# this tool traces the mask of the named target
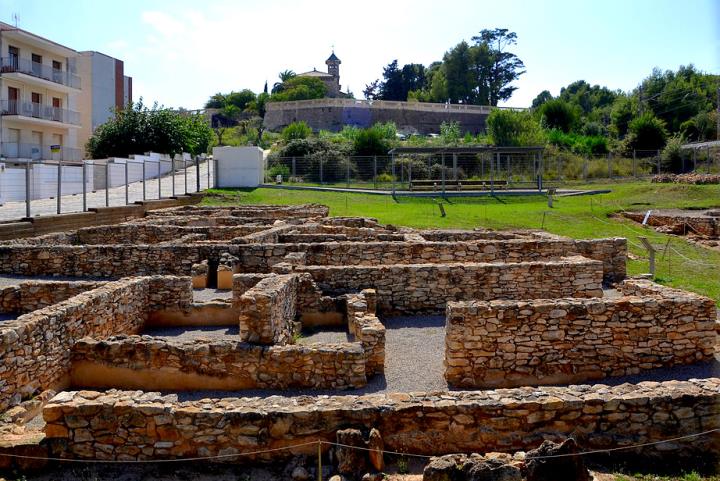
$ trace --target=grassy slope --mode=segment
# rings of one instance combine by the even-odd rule
[[[659,281],[672,286],[689,289],[720,301],[720,252],[698,247],[678,237],[661,234],[630,221],[608,216],[624,210],[645,210],[653,208],[720,206],[720,186],[696,186],[657,184],[638,182],[607,185],[591,185],[595,189],[613,189],[610,194],[555,199],[554,208],[549,209],[545,198],[538,196],[529,197],[475,198],[451,199],[444,204],[447,217],[441,217],[438,205],[431,199],[401,198],[398,203],[388,196],[271,189],[237,190],[216,190],[210,192],[223,193],[228,197],[207,197],[205,204],[229,203],[258,204],[295,204],[313,202],[329,205],[331,215],[375,216],[380,222],[413,227],[460,228],[486,227],[498,229],[507,228],[544,228],[549,232],[576,238],[627,237],[632,259],[627,263],[630,274],[648,272],[647,252],[641,247],[639,236],[646,236],[659,252],[657,260],[657,276]]]

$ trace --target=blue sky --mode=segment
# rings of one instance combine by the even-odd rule
[[[459,1],[391,0],[335,1],[263,0],[258,1],[188,0],[0,0],[0,20],[10,23],[14,12],[20,17],[18,26],[78,50],[97,50],[124,60],[126,73],[134,78],[134,96],[174,107],[199,108],[211,93],[249,88],[260,92],[266,80],[272,85],[280,71],[322,69],[333,44],[341,62],[341,84],[361,98],[364,85],[381,76],[382,67],[397,57],[401,64],[413,62],[429,64],[462,39],[468,40],[482,28],[504,27],[516,32],[519,40],[514,52],[524,61],[528,72],[516,83],[518,90],[506,105],[527,107],[535,96],[545,88],[556,96],[562,86],[579,79],[625,91],[634,88],[653,68],[672,69],[691,62],[704,71],[720,73],[720,0],[692,0],[514,1]]]

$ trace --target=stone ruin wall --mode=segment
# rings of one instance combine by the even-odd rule
[[[294,323],[297,315],[297,302],[298,276],[292,275],[267,276],[246,291],[234,302],[239,313],[240,338],[245,342],[267,345],[277,344],[282,345],[293,343],[293,335],[295,331]]]
[[[104,337],[122,333],[135,333],[143,326],[149,307],[161,308],[167,300],[171,301],[182,297],[173,278],[157,277],[125,279],[107,283],[96,289],[81,293],[62,302],[23,315],[14,320],[6,321],[0,325],[0,412],[39,391],[67,386],[71,363],[71,354],[74,343],[85,336]]]
[[[719,325],[715,303],[711,299],[658,286],[651,295],[643,293],[643,297],[628,295],[619,298],[511,300],[448,302],[446,318],[445,378],[450,386],[461,388],[489,388],[581,382],[612,376],[628,375],[655,368],[709,361],[713,360]],[[637,292],[632,281],[626,281],[620,287],[628,286],[628,292]]]
[[[192,265],[208,259],[218,259],[225,251],[239,258],[238,270],[249,273],[270,272],[273,266],[284,261],[289,253],[306,252],[304,263],[310,265],[351,265],[472,262],[520,262],[578,254],[603,262],[605,283],[624,279],[627,248],[625,239],[576,240],[532,240],[518,239],[458,242],[333,242],[318,244],[230,244],[196,245],[178,243],[173,245],[62,245],[58,246],[34,245],[0,245],[0,271],[10,274],[25,275],[39,275],[121,277],[131,275],[191,275]]]
[[[276,265],[278,273],[305,272],[310,274],[322,291],[352,292],[370,288],[376,290],[378,311],[385,314],[444,313],[446,302],[453,300],[516,298],[596,297],[602,295],[602,263],[581,257],[572,257],[545,262],[439,264],[411,264],[364,266],[302,266]]]
[[[65,392],[55,397],[43,410],[47,436],[60,455],[83,459],[121,460],[125,461],[242,453],[305,443],[313,444],[291,450],[225,459],[237,462],[257,460],[273,461],[299,454],[317,453],[317,440],[335,442],[336,431],[350,427],[380,430],[386,450],[431,455],[460,452],[512,452],[536,448],[545,439],[560,441],[571,435],[586,450],[640,444],[720,428],[720,379],[715,378],[689,381],[647,382],[637,384],[525,388],[464,392],[413,394],[404,393],[304,398],[229,398],[178,403],[177,396],[118,391],[102,392]],[[718,436],[698,436],[676,443],[646,447],[615,453],[616,459],[623,455],[667,456],[665,449],[676,449],[675,456],[694,455],[717,459],[720,448]]]
[[[647,220],[647,225],[656,227],[667,226],[671,227],[678,226],[678,230],[685,230],[681,233],[694,233],[712,238],[716,238],[720,237],[720,217],[683,215],[674,215],[658,213],[652,213]],[[646,213],[642,212],[624,212],[623,216],[641,224],[645,219]]]
[[[377,302],[376,293],[373,289],[365,289],[359,293],[348,295],[346,299],[347,324],[350,334],[362,345],[366,358],[366,372],[368,376],[384,372],[385,352],[385,341],[386,331],[385,327],[375,315]]]
[[[359,343],[349,343],[302,345],[274,345],[266,346],[238,342],[234,340],[212,340],[202,339],[185,341],[150,338],[143,336],[117,336],[101,340],[86,338],[75,342],[72,355],[71,385],[89,388],[139,389],[146,390],[205,390],[280,389],[300,388],[333,389],[359,388],[366,385],[365,353]]]
[[[0,288],[0,312],[11,314],[25,314],[63,301],[81,293],[102,286],[106,282],[78,281],[26,281],[10,286]]]

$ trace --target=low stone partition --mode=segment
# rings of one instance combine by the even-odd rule
[[[96,281],[23,281],[16,285],[0,288],[0,313],[25,314],[63,301],[81,293],[101,286],[106,282]]]
[[[384,314],[444,313],[446,302],[478,299],[485,300],[504,298],[532,298],[591,297],[602,296],[602,263],[582,257],[569,257],[545,262],[438,264],[410,264],[363,266],[294,266],[283,264],[275,266],[279,273],[304,272],[311,274],[320,289],[324,291],[351,292],[369,288],[376,289],[378,311]]]
[[[285,262],[289,253],[305,253],[305,264],[348,266],[433,263],[500,262],[522,262],[537,261],[570,255],[579,255],[602,262],[604,282],[622,281],[626,274],[625,266],[627,249],[625,239],[606,239],[579,241],[564,239],[524,239],[442,242],[407,241],[403,242],[332,242],[313,244],[275,244],[247,243],[247,237],[238,238],[239,243],[217,244],[84,245],[0,245],[0,271],[8,274],[113,277],[136,275],[190,275],[193,265],[209,259],[218,259],[226,252],[239,258],[238,268],[240,272],[255,273],[266,273],[271,271],[274,265]]]
[[[464,392],[424,393],[402,393],[350,396],[239,398],[204,399],[199,401],[177,402],[177,396],[112,390],[105,393],[86,391],[60,393],[43,410],[46,435],[63,457],[125,461],[237,454],[307,443],[311,445],[269,453],[223,458],[224,462],[246,462],[250,460],[276,461],[296,455],[317,453],[317,440],[336,442],[336,431],[350,427],[379,430],[386,450],[416,454],[433,455],[462,452],[512,452],[536,448],[546,439],[556,441],[572,436],[584,450],[624,447],[650,443],[720,428],[720,378],[687,381],[645,382],[637,384],[525,388]],[[662,458],[671,450],[676,459],[686,455],[702,457],[709,463],[718,461],[720,438],[712,433],[678,441],[635,448],[613,453],[614,458],[643,456]]]
[[[264,278],[233,301],[239,312],[240,338],[246,342],[269,345],[274,344],[289,344],[293,343],[294,324],[297,314],[297,299],[298,275],[276,275]]]
[[[366,356],[366,373],[369,377],[374,374],[384,372],[385,350],[385,327],[375,315],[376,305],[376,292],[370,288],[355,294],[348,294],[346,302],[347,320],[349,331],[353,338],[361,343]]]
[[[720,237],[720,210],[715,209],[706,211],[686,211],[679,213],[671,213],[660,211],[652,211],[649,216],[644,212],[623,212],[623,216],[637,222],[656,227],[664,227],[672,233],[685,235],[691,233],[713,238]],[[715,213],[711,216],[709,213]]]
[[[171,340],[146,336],[116,336],[101,340],[86,338],[76,342],[72,351],[71,385],[86,388],[106,388],[180,391],[195,390],[287,389],[292,388],[343,389],[363,387],[366,383],[365,353],[359,343],[318,344],[279,346],[260,346],[229,340],[211,340],[203,339],[187,341]]]
[[[81,293],[64,301],[26,314],[0,324],[0,412],[37,392],[67,386],[72,347],[77,340],[86,336],[105,337],[117,334],[138,332],[145,322],[149,311],[179,306],[188,299],[182,297],[183,285],[189,286],[190,278],[162,277],[158,276],[126,279],[106,283],[95,289]]]
[[[81,228],[76,233],[76,238],[72,244],[82,245],[139,244],[156,244],[166,242],[176,242],[183,237],[193,235],[209,241],[228,241],[234,238],[248,235],[265,230],[267,226],[229,226],[193,227],[170,225],[158,225],[138,223]]]
[[[463,388],[483,388],[584,382],[611,376],[636,374],[644,370],[713,360],[719,327],[715,301],[694,294],[654,285],[650,296],[630,282],[625,288],[643,295],[603,299],[544,299],[525,301],[507,300],[452,302],[447,304],[446,325],[445,378],[450,386]]]

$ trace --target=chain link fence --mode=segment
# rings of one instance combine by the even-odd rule
[[[530,153],[475,153],[421,154],[386,156],[348,156],[323,153],[300,157],[268,157],[265,170],[265,183],[272,184],[372,190],[388,190],[406,192],[437,191],[473,191],[513,189],[537,189],[548,186],[557,187],[574,184],[646,178],[656,174],[694,171],[704,173],[720,172],[720,156],[709,151],[688,151],[671,161],[663,160],[659,151],[638,151],[626,157],[610,154],[599,156],[583,156],[562,152],[549,155],[537,155]]]

